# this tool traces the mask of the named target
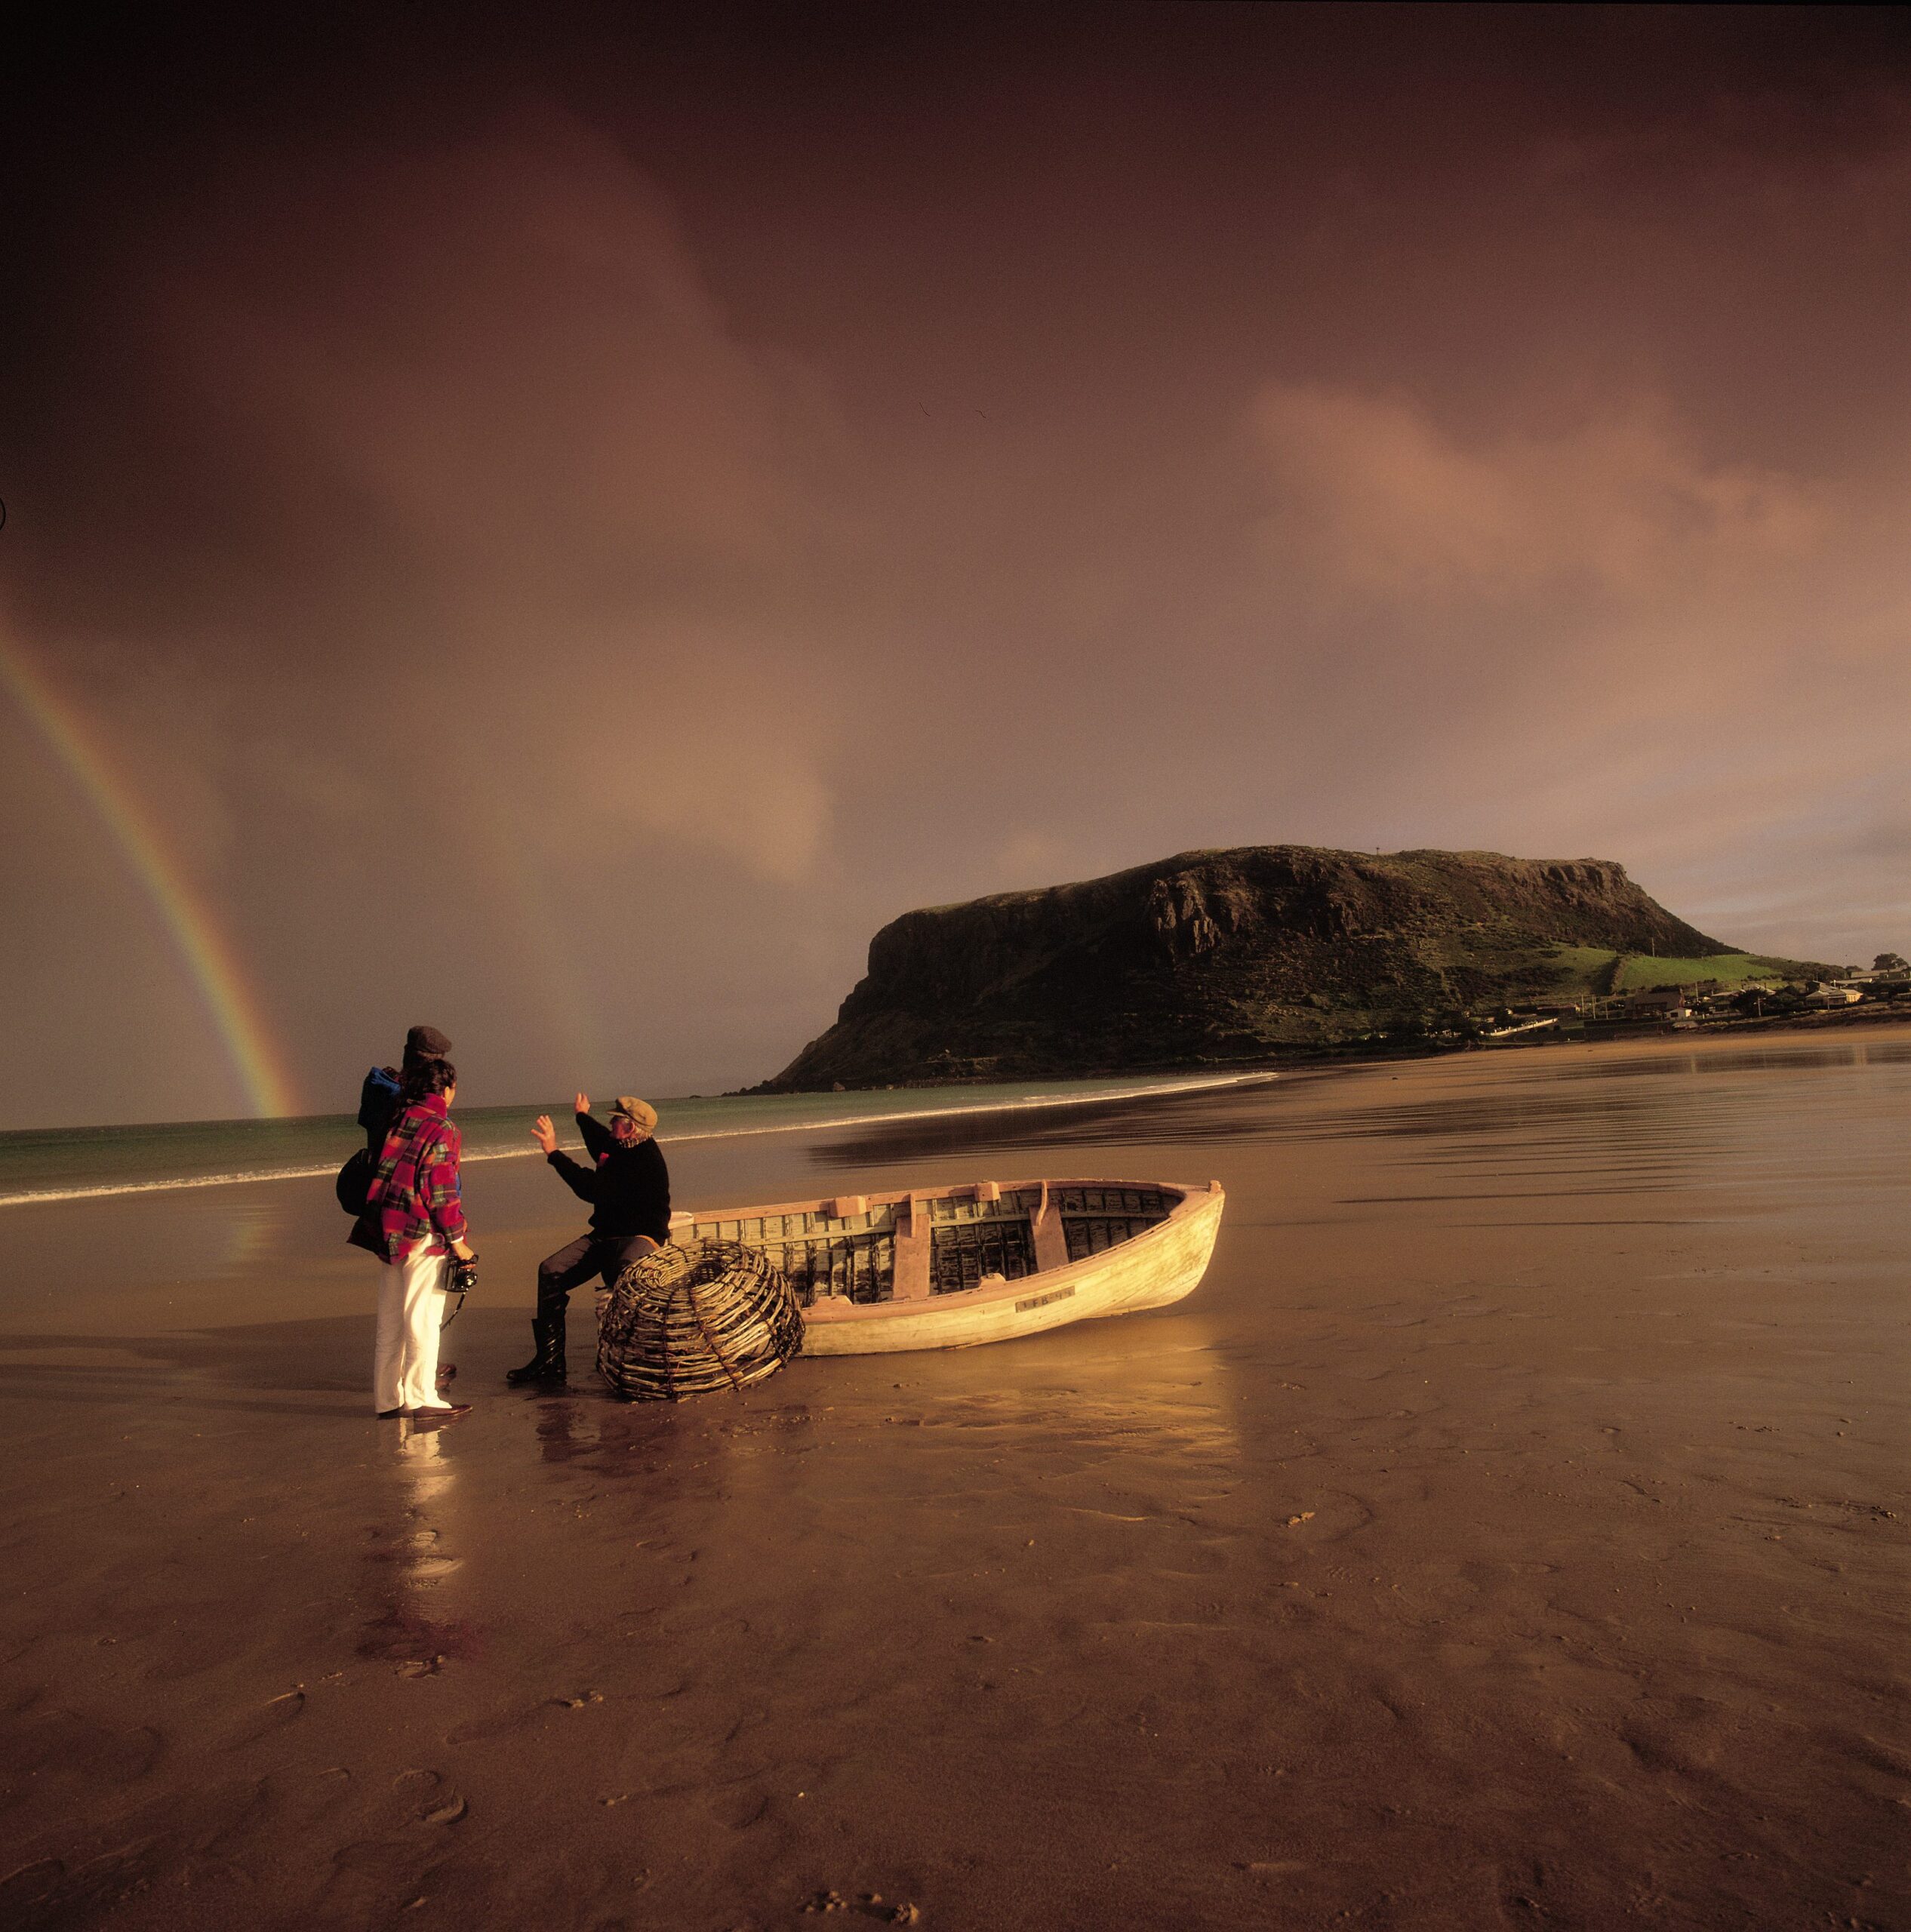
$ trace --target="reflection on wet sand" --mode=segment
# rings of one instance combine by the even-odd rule
[[[1146,1525],[1209,1539],[1245,1537],[1245,1524],[1205,1519],[1264,1454],[1245,1441],[1226,1326],[1208,1317],[1177,1314],[1159,1322],[1106,1322],[1056,1332],[1039,1352],[1005,1347],[887,1358],[876,1374],[855,1361],[799,1361],[741,1401],[629,1405],[589,1388],[536,1398],[528,1407],[540,1460],[574,1499],[584,1596],[601,1601],[602,1570],[629,1574],[618,1600],[642,1601],[662,1571],[738,1592],[738,1614],[807,1660],[800,1676],[783,1670],[779,1693],[829,1712],[902,1670],[949,1614],[923,1604],[898,1632],[872,1628],[851,1672],[831,1632],[872,1590],[906,1596],[956,1579],[968,1604],[980,1543],[1039,1558],[1039,1574],[1051,1580],[1079,1575],[1083,1593],[1067,1614],[1115,1619],[1122,1576],[1167,1547],[1101,1540]],[[702,1678],[695,1645],[678,1656],[678,1668]]]
[[[1337,1140],[1408,1143],[1383,1152],[1381,1163],[1405,1183],[1386,1191],[1340,1195],[1344,1206],[1534,1198],[1562,1202],[1723,1188],[1749,1213],[1762,1183],[1805,1170],[1848,1181],[1854,1164],[1876,1169],[1888,1158],[1888,1100],[1820,1079],[1826,1071],[1894,1070],[1911,1063],[1911,1041],[1888,1038],[1863,1042],[1723,1046],[1678,1052],[1561,1048],[1457,1056],[1400,1068],[1356,1066],[1302,1077],[1253,1092],[1168,1097],[1144,1109],[1109,1106],[1048,1128],[1042,1143],[1051,1149],[1080,1149],[1087,1172],[1093,1150],[1116,1144],[1138,1150],[1135,1174],[1154,1174],[1155,1149],[1274,1142],[1301,1160]],[[992,1122],[926,1121],[881,1139],[857,1136],[822,1142],[812,1152],[819,1167],[865,1168],[879,1161],[928,1169],[941,1162],[1012,1160],[1031,1140],[1026,1122],[1006,1118]],[[1854,1145],[1840,1137],[1852,1107],[1878,1115],[1879,1135]],[[1826,1131],[1814,1140],[1811,1129],[1820,1115]]]
[[[1562,1066],[1553,1078],[1612,1078],[1700,1073],[1751,1075],[1811,1072],[1832,1068],[1900,1064],[1911,1059],[1911,1043],[1895,1037],[1862,1041],[1763,1044],[1748,1038],[1677,1051],[1659,1050],[1609,1056],[1588,1057]]]
[[[463,1611],[454,1589],[448,1589],[464,1564],[458,1534],[458,1464],[452,1432],[441,1425],[399,1420],[380,1426],[384,1469],[396,1508],[367,1529],[364,1559],[371,1572],[370,1595],[380,1607],[365,1623],[355,1653],[362,1658],[389,1663],[405,1677],[435,1675],[452,1660],[475,1657],[480,1650],[479,1625]]]

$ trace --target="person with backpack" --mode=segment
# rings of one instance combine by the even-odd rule
[[[354,1152],[341,1167],[334,1184],[339,1204],[355,1221],[347,1241],[383,1257],[375,1229],[368,1226],[368,1195],[390,1124],[403,1106],[400,1089],[404,1076],[423,1062],[447,1060],[453,1044],[442,1031],[428,1025],[417,1025],[408,1029],[401,1066],[377,1066],[370,1069],[363,1081],[356,1122],[366,1136],[365,1147]],[[440,1360],[435,1378],[439,1394],[457,1375],[456,1364]]]
[[[456,1093],[457,1069],[442,1057],[418,1058],[401,1076],[399,1110],[386,1132],[368,1192],[366,1211],[354,1234],[384,1263],[379,1294],[374,1365],[374,1408],[380,1420],[408,1416],[415,1425],[455,1420],[469,1413],[470,1404],[442,1402],[437,1389],[437,1361],[445,1295],[454,1260],[475,1263],[461,1204],[461,1135],[448,1116]]]
[[[560,1149],[551,1117],[539,1116],[531,1131],[549,1162],[574,1193],[593,1206],[587,1233],[540,1263],[534,1329],[535,1350],[531,1361],[506,1374],[509,1384],[561,1384],[566,1380],[566,1315],[570,1292],[595,1275],[612,1287],[626,1264],[660,1247],[669,1238],[670,1197],[667,1164],[653,1137],[657,1118],[655,1109],[635,1096],[619,1096],[607,1126],[592,1118],[588,1095],[576,1095],[577,1124],[592,1164],[587,1166]]]

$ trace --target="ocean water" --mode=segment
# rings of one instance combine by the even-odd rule
[[[342,1114],[267,1120],[248,1119],[23,1131],[0,1134],[0,1208],[81,1198],[312,1177],[334,1172],[362,1142],[354,1117]],[[1048,1109],[1240,1085],[1257,1077],[1127,1076],[1123,1078],[843,1093],[666,1099],[657,1101],[659,1139],[672,1143],[853,1127],[965,1113]],[[528,1156],[537,1151],[528,1131],[537,1115],[549,1113],[568,1138],[572,1102],[569,1100],[456,1110],[466,1161]]]

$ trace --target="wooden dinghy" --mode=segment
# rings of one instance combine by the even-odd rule
[[[790,1283],[804,1310],[803,1352],[820,1356],[969,1346],[1036,1334],[1072,1321],[1161,1307],[1186,1297],[1206,1271],[1225,1204],[1221,1185],[1088,1180],[979,1182],[940,1189],[875,1193],[672,1217],[672,1241],[737,1241],[763,1251]]]

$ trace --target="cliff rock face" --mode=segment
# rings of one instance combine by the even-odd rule
[[[842,1005],[838,1021],[769,1085],[795,1089],[961,1078],[1020,1078],[1261,1060],[1283,1048],[1331,1045],[1463,1010],[1568,989],[1584,980],[1570,948],[1697,958],[1728,950],[1666,912],[1609,861],[1531,862],[1490,854],[1414,851],[1382,856],[1280,845],[1191,852],[1100,878],[907,913],[880,930],[870,945],[868,973]]]

